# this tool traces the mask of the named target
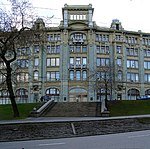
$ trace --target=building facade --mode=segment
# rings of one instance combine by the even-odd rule
[[[35,42],[31,45],[27,45],[17,48],[17,55],[16,65],[20,67],[17,69],[16,78],[14,85],[14,90],[16,97],[16,101],[21,103],[32,102],[37,102],[42,96],[47,95],[52,99],[59,102],[96,102],[105,99],[107,93],[108,100],[134,100],[137,96],[150,94],[150,34],[141,32],[128,31],[123,28],[121,23],[118,19],[113,20],[109,28],[100,27],[92,20],[94,9],[91,4],[87,5],[69,5],[65,4],[62,10],[63,19],[58,27],[46,27],[42,19],[39,19],[34,23],[33,28],[36,32],[35,37]],[[0,103],[3,104],[9,103],[8,94],[5,85],[1,85],[0,92]],[[0,73],[0,80],[2,83],[5,77]],[[5,67],[1,61],[0,66],[2,70]]]

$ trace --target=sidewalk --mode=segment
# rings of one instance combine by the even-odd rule
[[[150,118],[150,114],[146,115],[138,115],[128,116],[124,116],[108,117],[37,117],[39,118],[30,117],[26,119],[20,120],[0,120],[0,124],[12,124],[27,123],[37,123],[52,122],[71,122],[75,121],[73,122],[82,121],[88,121],[103,120],[107,120],[111,119],[109,120],[118,119],[123,119],[138,118]]]

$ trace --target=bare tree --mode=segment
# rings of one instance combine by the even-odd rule
[[[4,62],[6,69],[5,68],[6,78],[6,83],[8,91],[12,106],[14,114],[14,117],[19,117],[19,110],[18,110],[13,89],[12,78],[12,67],[13,61],[14,63],[17,57],[16,48],[16,46],[19,44],[21,36],[22,36],[24,31],[29,29],[31,26],[29,17],[32,15],[28,15],[28,12],[32,12],[28,9],[32,8],[30,6],[31,4],[26,0],[14,1],[16,0],[10,0],[10,5],[11,7],[9,11],[2,9],[0,9],[0,57],[3,62]]]
[[[97,92],[99,95],[101,99],[102,94],[104,95],[105,99],[105,105],[106,109],[108,108],[107,104],[108,100],[108,95],[110,95],[110,97],[111,97],[113,85],[112,86],[114,77],[112,68],[109,66],[105,67],[101,67],[97,68],[96,76],[95,85]]]
[[[116,75],[114,70],[116,69],[112,67],[111,68],[110,63],[108,63],[104,66],[97,66],[96,69],[89,73],[92,74],[88,77],[92,79],[92,82],[90,83],[92,88],[97,92],[97,97],[100,101],[101,103],[103,99],[104,100],[106,111],[108,108],[108,104],[107,106],[108,98],[108,94],[111,100],[112,96],[112,91],[114,87],[115,81],[115,75]],[[104,99],[101,98],[103,97]]]

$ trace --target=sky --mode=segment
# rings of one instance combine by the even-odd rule
[[[42,17],[49,17],[54,16],[54,19],[51,20],[51,26],[58,26],[60,21],[62,20],[62,9],[64,6],[64,4],[73,5],[85,5],[92,4],[93,9],[94,7],[93,21],[95,21],[98,26],[106,27],[110,27],[111,23],[113,19],[117,19],[121,22],[124,29],[127,30],[132,31],[136,31],[141,30],[142,32],[146,32],[150,33],[150,15],[149,10],[150,4],[150,0],[29,0],[32,2],[33,6],[34,7],[37,14],[38,15]],[[1,0],[0,1],[3,1],[4,4],[7,0]]]

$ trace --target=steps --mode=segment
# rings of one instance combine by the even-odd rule
[[[55,104],[55,106],[46,112],[43,116],[48,117],[82,117],[86,116],[91,117],[100,116],[100,103],[94,102],[59,102]]]

